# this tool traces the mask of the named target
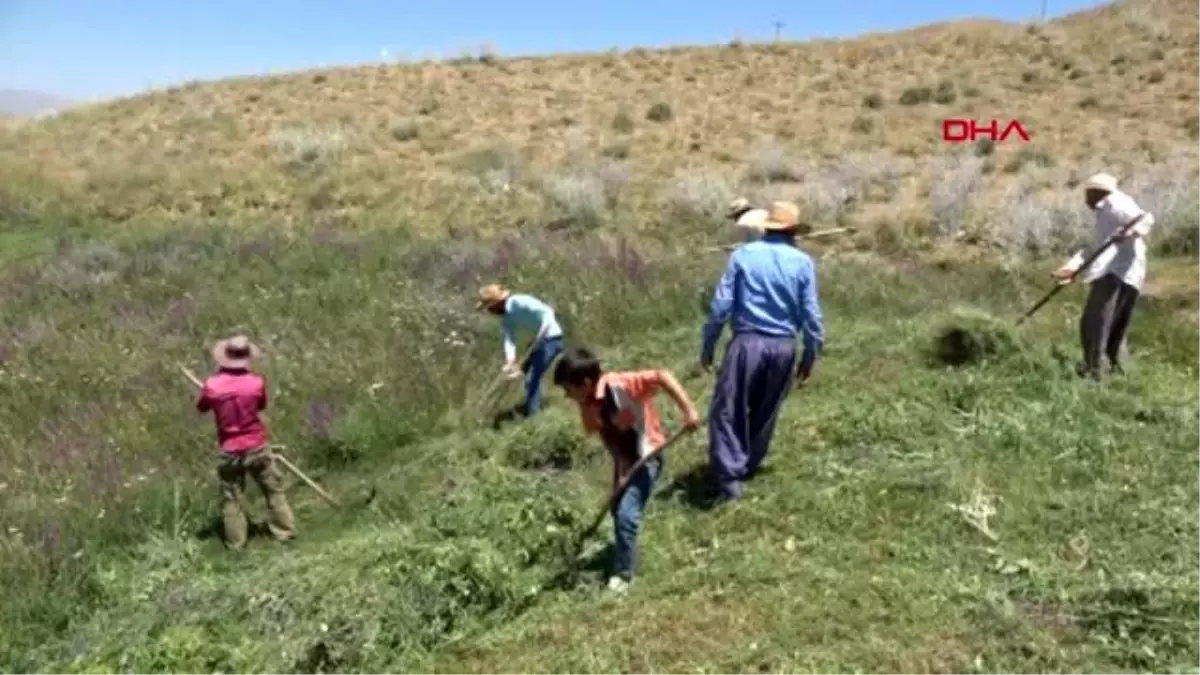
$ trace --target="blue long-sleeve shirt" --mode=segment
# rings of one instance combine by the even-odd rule
[[[714,350],[725,324],[731,321],[733,333],[752,332],[771,336],[792,337],[802,333],[804,349],[802,367],[811,367],[824,345],[823,319],[818,300],[818,290],[814,263],[810,256],[779,235],[767,234],[763,239],[742,245],[732,253],[711,302],[709,316],[703,330],[701,361],[706,364],[712,362]]]
[[[548,305],[530,295],[513,293],[506,301],[503,322],[503,348],[506,362],[513,362],[516,357],[515,335],[518,331],[530,333],[536,336],[544,328],[543,338],[553,338],[562,336],[562,331],[553,309]]]

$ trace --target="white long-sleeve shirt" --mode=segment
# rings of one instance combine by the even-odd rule
[[[1146,214],[1132,230],[1141,236],[1114,244],[1094,261],[1083,273],[1082,280],[1089,283],[1109,274],[1115,275],[1125,283],[1140,290],[1144,282],[1147,269],[1147,246],[1144,238],[1148,235],[1154,223],[1153,214],[1145,211],[1127,194],[1119,190],[1111,193],[1097,204],[1095,211],[1095,231],[1097,238],[1096,247],[1079,251],[1063,266],[1067,269],[1074,271],[1079,269],[1087,256],[1142,213]]]

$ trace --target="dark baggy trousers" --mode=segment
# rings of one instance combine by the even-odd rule
[[[1080,323],[1080,331],[1083,354],[1083,359],[1080,369],[1081,374],[1099,378],[1102,355],[1107,355],[1111,369],[1120,370],[1121,353],[1124,347],[1133,310],[1139,296],[1139,290],[1113,275],[1105,275],[1091,283]]]
[[[780,409],[794,382],[797,349],[792,338],[772,337],[749,333],[735,334],[728,347],[717,379],[709,413],[709,459],[712,475],[725,497],[735,499],[741,496],[743,482],[753,476],[767,455]]]

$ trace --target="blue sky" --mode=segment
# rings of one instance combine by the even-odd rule
[[[126,94],[189,80],[380,61],[385,48],[389,59],[454,56],[489,43],[501,54],[512,55],[682,44],[724,43],[738,35],[747,41],[772,39],[775,20],[780,20],[784,39],[845,36],[904,28],[954,18],[985,17],[1014,20],[1038,18],[1042,0],[737,0],[387,0],[0,0],[0,88],[36,89],[79,99],[93,99]],[[1047,0],[1049,15],[1054,16],[1101,4],[1094,0]]]

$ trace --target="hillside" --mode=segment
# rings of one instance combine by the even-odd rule
[[[1194,3],[1159,0],[1118,4],[1032,27],[975,21],[839,42],[715,47],[574,57],[383,66],[198,84],[12,125],[0,133],[0,576],[0,672],[1200,672],[1200,390],[1197,173],[1198,11]],[[857,225],[855,237],[803,243],[816,259],[829,345],[810,386],[788,399],[766,471],[740,505],[712,511],[704,499],[704,434],[673,447],[644,522],[639,575],[627,598],[608,597],[600,584],[607,520],[571,575],[570,540],[596,515],[610,471],[602,449],[579,434],[577,414],[556,390],[538,419],[494,430],[479,419],[518,395],[479,402],[501,360],[497,322],[470,310],[476,286],[498,279],[556,306],[572,343],[596,346],[611,368],[670,367],[704,409],[713,383],[693,370],[704,312],[732,233],[714,216],[736,195],[801,197],[816,225]],[[346,503],[335,510],[297,480],[289,488],[300,537],[285,547],[258,536],[242,554],[229,554],[212,535],[217,506],[212,420],[198,417],[178,363],[205,372],[210,342],[241,330],[262,344],[271,400],[267,422],[287,455]],[[1147,288],[1133,320],[1128,375],[1093,384],[1074,376],[1083,288],[1069,288],[1019,329],[1012,322],[1047,290],[1047,271],[1091,230],[1075,181],[1099,167],[1115,172],[1157,217]],[[943,147],[937,120],[962,113],[978,118],[1019,118],[1035,136],[1029,145]],[[948,327],[988,340],[991,350],[955,367],[935,347]],[[254,521],[262,519],[261,495],[247,489]]]
[[[544,220],[614,218],[643,226],[711,212],[736,192],[805,195],[821,220],[849,219],[866,228],[942,230],[981,227],[998,212],[1019,210],[1032,201],[1067,221],[1061,188],[1100,166],[1148,185],[1182,174],[1195,183],[1198,92],[1198,9],[1190,0],[1133,0],[1038,25],[966,22],[841,41],[711,47],[507,60],[487,54],[455,62],[388,65],[192,84],[145,96],[81,108],[3,138],[4,199],[35,211],[48,202],[107,220],[144,226],[187,220],[283,226],[315,221],[340,227],[369,228],[415,219],[426,231],[457,227],[505,229],[538,213]],[[941,138],[942,118],[1018,119],[1033,137],[1027,145],[1013,140],[980,150],[983,162],[958,161]],[[1043,237],[1060,222],[1024,223],[1006,238]]]

